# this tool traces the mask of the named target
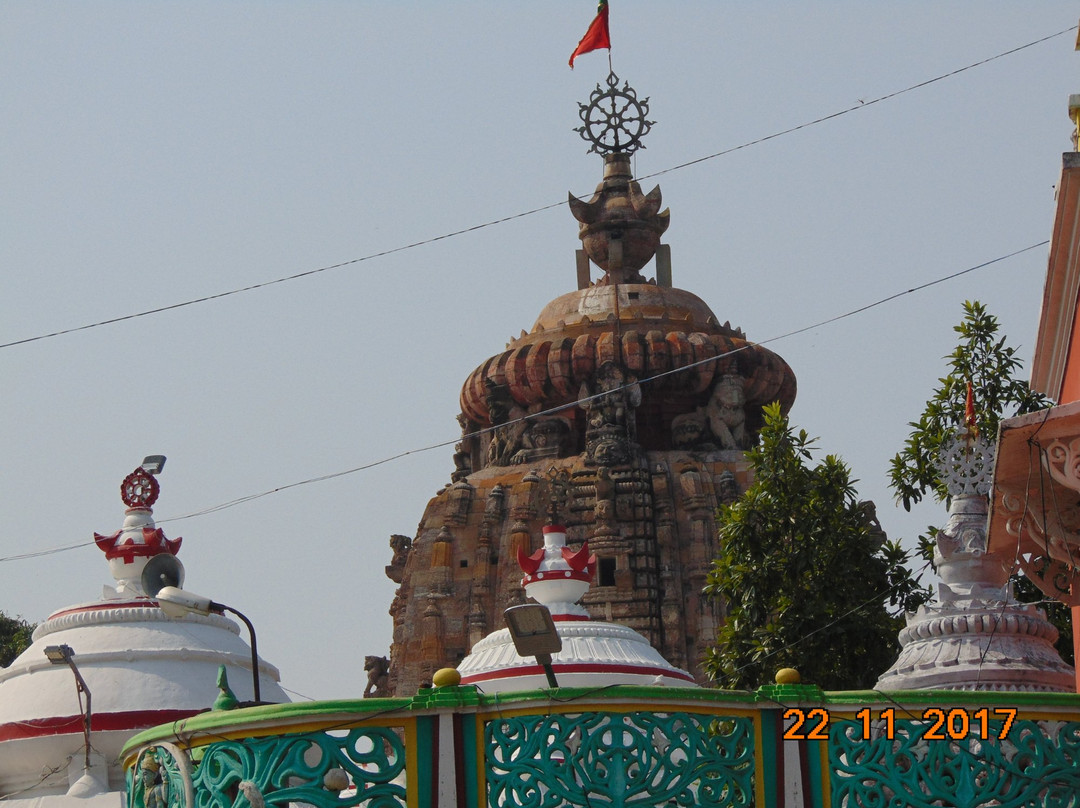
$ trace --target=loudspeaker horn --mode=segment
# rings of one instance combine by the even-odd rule
[[[148,597],[154,598],[162,588],[169,586],[181,588],[184,581],[185,573],[183,565],[176,556],[168,553],[163,553],[152,557],[147,563],[141,575],[141,587]]]

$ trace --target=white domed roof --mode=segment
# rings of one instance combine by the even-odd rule
[[[562,651],[552,655],[552,667],[560,687],[588,687],[623,684],[697,687],[696,683],[689,673],[673,666],[637,632],[625,626],[588,620],[556,620],[556,627],[563,644]],[[523,658],[517,654],[509,631],[504,628],[489,635],[475,645],[469,654],[458,666],[462,684],[475,684],[487,693],[525,690],[548,687],[545,671],[533,658]]]
[[[59,609],[34,631],[32,645],[6,669],[0,669],[0,793],[26,799],[74,799],[79,790],[68,786],[84,773],[85,755],[83,709],[74,672],[66,663],[53,664],[44,652],[49,646],[70,646],[73,661],[90,694],[92,720],[90,745],[96,765],[93,774],[104,790],[117,791],[124,787],[117,759],[123,743],[140,730],[209,709],[219,693],[216,682],[220,664],[226,666],[229,684],[240,701],[252,700],[251,649],[241,637],[239,625],[219,614],[170,618],[140,590],[137,573],[150,557],[178,549],[180,540],[166,541],[150,517],[149,502],[129,509],[124,529],[111,537],[98,537],[118,585],[99,600]],[[278,669],[259,660],[261,698],[270,703],[290,700],[278,684]],[[129,541],[130,533],[148,537],[146,541]]]
[[[523,582],[528,595],[549,608],[562,644],[562,650],[552,655],[552,668],[560,687],[591,687],[623,684],[698,687],[691,674],[672,665],[637,632],[626,626],[591,620],[585,610],[575,602],[588,588],[595,566],[595,558],[589,556],[587,542],[576,554],[566,547],[565,527],[547,525],[544,529],[544,547],[531,556],[518,555],[524,574]],[[508,628],[504,628],[489,635],[476,644],[457,668],[461,676],[461,683],[477,685],[485,692],[517,691],[548,687],[546,673],[536,660],[518,655]]]

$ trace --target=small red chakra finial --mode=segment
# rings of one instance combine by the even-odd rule
[[[121,497],[125,504],[132,508],[149,508],[155,503],[159,495],[160,489],[159,485],[155,478],[144,469],[140,467],[125,477],[121,485]]]

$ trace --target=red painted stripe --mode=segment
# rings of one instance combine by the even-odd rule
[[[590,621],[592,618],[586,615],[559,614],[557,615],[552,615],[553,622],[586,621]]]
[[[95,712],[92,716],[91,732],[122,731],[139,730],[171,722],[189,717],[204,710],[144,710],[100,714]],[[83,716],[75,715],[7,723],[0,726],[0,742],[14,740],[65,734],[83,734]]]
[[[678,671],[651,667],[642,667],[630,665],[586,663],[562,664],[555,663],[552,667],[556,674],[584,672],[589,673],[627,673],[643,675],[661,675],[694,683],[693,677]],[[538,665],[499,669],[491,672],[464,676],[460,683],[465,684],[496,679],[530,675],[544,675],[544,668]]]

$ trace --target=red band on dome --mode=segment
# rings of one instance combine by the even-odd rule
[[[187,718],[205,710],[142,710],[110,713],[94,713],[91,718],[92,724],[91,731],[98,732],[139,730]],[[82,715],[73,715],[21,721],[0,725],[0,742],[37,737],[66,734],[82,734],[84,726]]]
[[[683,671],[650,666],[639,666],[620,664],[585,663],[559,664],[555,663],[551,666],[556,674],[585,673],[605,673],[636,674],[646,676],[662,676],[685,681],[691,684],[695,684],[693,677]],[[545,676],[544,667],[537,665],[531,665],[511,668],[501,668],[497,670],[462,677],[461,684],[469,684],[496,679],[506,679],[534,675]]]

